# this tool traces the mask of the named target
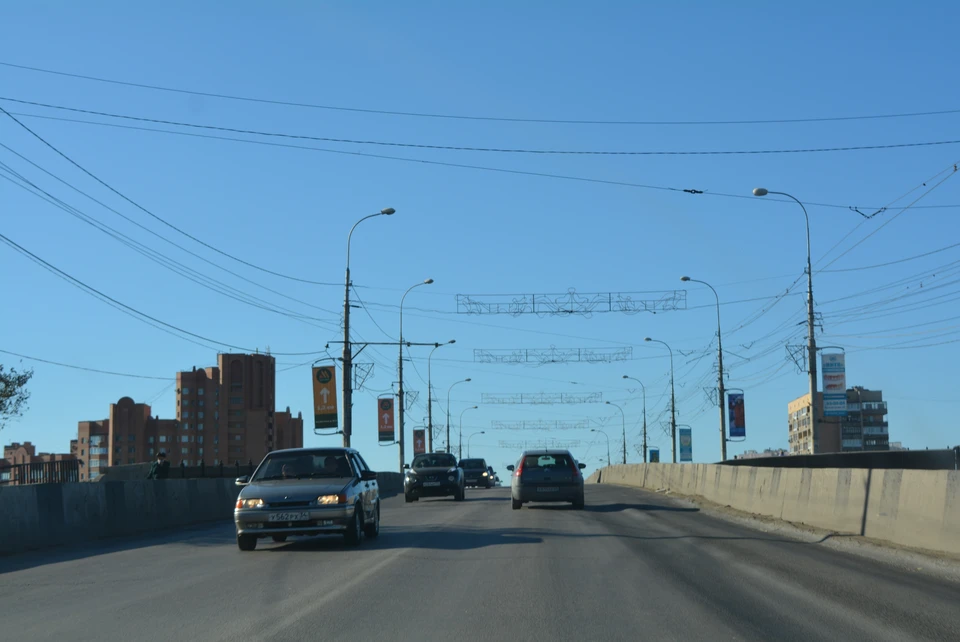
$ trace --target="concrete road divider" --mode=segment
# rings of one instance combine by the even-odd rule
[[[617,484],[701,498],[742,511],[847,534],[861,535],[909,547],[960,555],[960,471],[748,467],[707,464],[656,464],[617,465],[601,468],[588,478],[587,483]]]
[[[162,480],[135,480],[13,486],[0,486],[0,555],[4,555],[109,537],[135,535],[211,522],[231,520],[235,502],[240,490],[233,478],[171,479]],[[384,472],[378,474],[378,483],[382,497],[389,497],[403,492],[401,473]]]

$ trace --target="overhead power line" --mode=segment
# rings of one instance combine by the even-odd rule
[[[160,377],[110,371],[68,364],[49,360],[0,349],[1,353],[32,361],[73,369],[101,374],[131,378],[168,381],[176,379],[173,377]]]
[[[152,212],[131,199],[82,166],[19,120],[11,113],[0,107],[0,112],[4,113],[17,124],[50,149],[87,175],[115,194],[135,207],[164,225],[199,244],[225,257],[233,260],[246,266],[271,275],[298,282],[316,285],[340,285],[334,283],[320,282],[287,275],[267,269],[225,252],[202,240],[192,235]]]
[[[68,274],[21,246],[4,235],[0,233],[0,240],[10,247],[64,280],[94,297],[154,327],[163,326],[164,331],[204,347],[209,347],[173,333],[180,333],[207,343],[237,350],[246,353],[253,353],[257,350],[223,342],[197,334],[168,323],[142,312],[111,297]],[[303,356],[323,353],[322,352],[297,352],[293,353],[279,352],[270,352],[274,355],[289,356]]]
[[[936,146],[960,144],[960,140],[949,140],[852,146],[817,147],[807,148],[748,150],[573,150],[514,148],[445,145],[363,139],[356,139],[275,132],[202,124],[113,113],[18,99],[0,96],[0,100],[20,104],[104,117],[172,126],[275,138],[332,143],[451,151],[514,154],[549,155],[639,156],[768,155],[878,150]]]
[[[358,113],[422,118],[522,123],[585,125],[679,126],[730,125],[785,124],[887,119],[934,116],[960,113],[960,109],[954,109],[867,115],[764,119],[663,121],[647,120],[625,120],[534,118],[452,114],[375,109],[279,100],[191,90],[144,83],[132,82],[16,64],[0,61],[0,65],[23,70],[130,87],[214,98],[283,106]]]
[[[395,156],[350,150],[323,148],[313,146],[199,133],[120,124],[7,111],[5,113],[23,117],[74,123],[213,140],[220,140],[247,144],[300,150],[427,165],[523,176],[529,176],[559,180],[681,193],[757,201],[752,195],[715,192],[692,188],[682,188],[552,173],[520,170],[462,163]],[[840,204],[804,201],[804,205],[856,211],[854,207]],[[915,206],[914,209],[949,209],[960,208],[960,204],[945,204],[941,205]],[[776,197],[766,201],[794,204],[792,200]],[[341,284],[320,283],[320,285],[339,285]],[[880,209],[874,207],[860,206],[869,209]],[[896,210],[901,208],[886,208],[890,210]]]

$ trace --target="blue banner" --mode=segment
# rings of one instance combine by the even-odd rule
[[[660,463],[660,453],[659,448],[649,448],[649,463]]]
[[[745,437],[745,418],[744,397],[743,393],[728,393],[728,411],[729,433],[729,437]]]
[[[846,380],[845,375],[845,353],[821,353],[821,365],[823,392],[823,416],[847,416]]]
[[[689,428],[678,428],[679,442],[679,460],[682,462],[692,462],[692,430]]]

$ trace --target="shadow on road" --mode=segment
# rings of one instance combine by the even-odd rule
[[[364,540],[359,549],[385,550],[394,549],[420,549],[458,551],[479,549],[495,546],[515,544],[538,544],[543,542],[543,535],[551,535],[542,531],[525,532],[525,529],[494,529],[484,530],[449,528],[438,530],[425,531],[407,530],[384,530],[376,540]],[[335,550],[357,550],[345,544],[341,536],[330,536],[304,539],[282,544],[274,544],[267,542],[263,552],[281,553],[312,552]]]
[[[699,508],[682,507],[666,505],[643,504],[623,503],[615,503],[613,504],[586,505],[586,510],[590,512],[603,513],[620,512],[629,509],[634,509],[642,511],[658,511],[681,512],[700,512]]]
[[[235,546],[235,532],[232,522],[213,522],[215,523],[140,535],[133,535],[109,538],[68,546],[64,546],[0,557],[0,575],[7,573],[53,564],[73,561],[121,552],[171,544],[179,544],[198,547],[218,547],[228,545]]]

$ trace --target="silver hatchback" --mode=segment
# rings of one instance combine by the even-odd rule
[[[364,536],[377,538],[380,527],[380,502],[377,473],[371,470],[357,451],[349,448],[301,448],[270,452],[250,477],[237,478],[236,484],[243,487],[236,502],[234,513],[238,547],[243,551],[255,550],[258,539],[269,537],[276,542],[284,542],[288,536],[342,534],[348,544],[358,545]]]
[[[581,471],[586,465],[578,462],[568,450],[551,449],[525,450],[516,466],[512,465],[506,468],[512,472],[511,486],[512,508],[517,511],[525,502],[568,502],[578,509],[584,508],[584,480]]]

